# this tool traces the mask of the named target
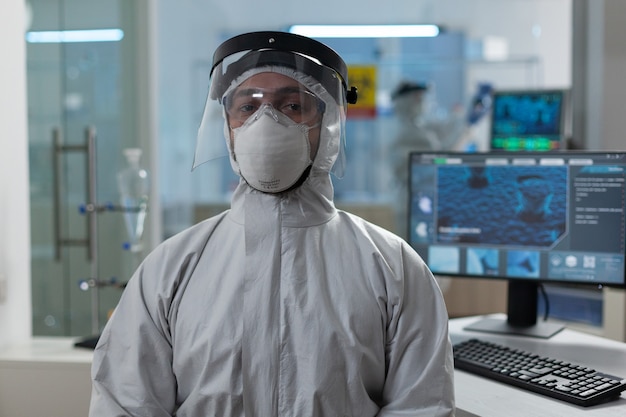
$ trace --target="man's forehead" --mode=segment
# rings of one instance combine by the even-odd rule
[[[248,88],[273,89],[294,86],[299,87],[303,87],[301,83],[285,75],[272,72],[265,72],[256,74],[242,82],[238,88]]]

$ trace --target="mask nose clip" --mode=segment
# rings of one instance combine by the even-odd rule
[[[272,117],[272,118],[275,122],[279,122],[279,118],[277,114],[277,110],[275,109],[271,103],[264,103],[261,107],[256,113],[254,117],[255,120],[258,120],[262,115],[267,114]]]

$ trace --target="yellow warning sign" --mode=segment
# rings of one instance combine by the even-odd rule
[[[348,78],[349,84],[348,88],[355,86],[358,91],[358,99],[356,104],[350,105],[348,107],[347,117],[352,118],[372,118],[376,117],[376,85],[377,73],[376,66],[370,65],[350,65],[348,68]]]

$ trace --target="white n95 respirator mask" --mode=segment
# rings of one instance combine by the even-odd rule
[[[305,124],[298,124],[285,115],[275,109],[270,105],[264,105],[255,114],[250,116],[242,126],[232,129],[233,135],[233,147],[234,159],[238,167],[241,177],[251,186],[260,191],[270,193],[278,193],[286,190],[295,185],[307,169],[312,164],[309,137],[310,127]]]

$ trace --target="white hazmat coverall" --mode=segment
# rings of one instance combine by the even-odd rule
[[[444,301],[433,276],[416,252],[397,236],[358,217],[334,208],[333,189],[329,172],[337,151],[337,136],[330,96],[325,97],[327,107],[316,161],[307,180],[297,189],[281,194],[263,194],[241,181],[233,196],[230,210],[197,224],[162,243],[144,261],[129,282],[94,351],[91,417],[139,416],[220,417],[260,416],[326,417],[335,416],[451,416],[454,412],[453,363]]]

